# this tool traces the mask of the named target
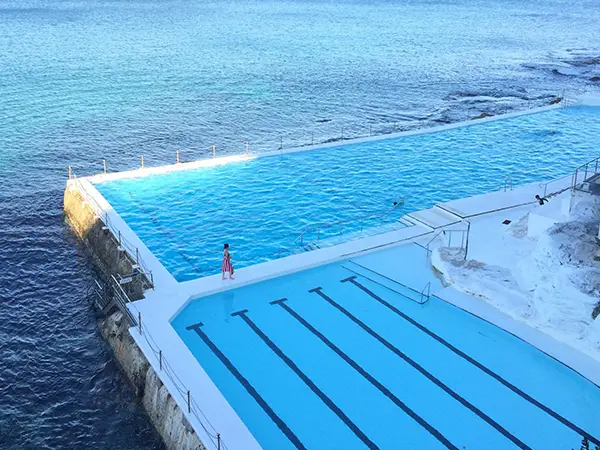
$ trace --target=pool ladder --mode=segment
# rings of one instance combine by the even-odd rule
[[[513,188],[513,183],[512,179],[510,175],[509,175],[505,177],[504,182],[504,192],[506,192],[509,188],[512,192]]]

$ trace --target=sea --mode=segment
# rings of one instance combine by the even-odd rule
[[[163,449],[161,440],[97,328],[97,316],[87,295],[97,274],[90,258],[64,221],[63,196],[69,165],[77,176],[102,172],[104,160],[109,171],[138,168],[143,155],[146,166],[173,163],[178,150],[182,162],[209,156],[214,145],[217,155],[242,153],[247,141],[250,151],[262,151],[466,120],[483,113],[496,114],[549,104],[553,99],[600,91],[600,2],[594,0],[185,0],[0,0],[0,449]]]

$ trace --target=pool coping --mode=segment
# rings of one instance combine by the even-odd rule
[[[386,247],[401,245],[435,233],[435,227],[422,224],[357,239],[310,252],[301,253],[239,269],[235,281],[221,280],[220,274],[178,283],[96,188],[94,184],[115,180],[232,163],[257,158],[382,140],[441,131],[563,108],[560,104],[546,107],[442,126],[305,147],[248,155],[224,157],[166,166],[78,178],[84,191],[82,195],[91,197],[90,201],[95,201],[122,235],[139,249],[140,255],[154,275],[155,289],[146,291],[144,299],[128,304],[129,309],[136,315],[142,314],[145,330],[152,330],[153,339],[159,348],[170,349],[166,353],[173,370],[192,393],[201,393],[199,398],[211,423],[221,434],[229,449],[261,449],[260,445],[224,397],[171,325],[171,320],[191,301],[210,295],[345,259],[353,255],[374,252]],[[590,376],[583,375],[578,367],[588,374],[586,361],[576,358],[566,361],[568,350],[556,356],[539,347],[553,349],[556,343],[567,346],[571,353],[579,350],[561,343],[550,336],[512,319],[506,321],[502,312],[498,310],[496,315],[482,312],[467,303],[465,308],[456,306],[478,316],[476,310],[487,317],[480,317],[513,334],[563,363],[591,381],[600,385],[600,370]],[[184,395],[177,395],[177,387],[160,369],[160,363],[145,337],[135,327],[130,329],[130,333],[181,409],[187,411],[187,400]],[[502,203],[502,208],[516,208],[531,203],[532,193],[540,190],[540,182],[515,188],[508,193],[500,191],[468,198],[494,200],[510,198],[509,205]],[[205,444],[210,442],[210,436],[196,418],[188,414],[188,419]],[[447,202],[436,206],[457,216],[457,222],[472,216],[452,210],[452,202]],[[480,211],[476,215],[489,214],[495,211]],[[588,356],[580,354],[585,358],[597,362]],[[530,330],[542,335],[536,337]],[[503,327],[514,328],[514,332]],[[452,300],[441,299],[453,304]],[[510,321],[517,322],[516,328]]]

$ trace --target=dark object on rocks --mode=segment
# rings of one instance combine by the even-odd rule
[[[485,112],[484,112],[477,116],[472,118],[472,120],[475,120],[489,117],[493,117],[495,115]]]
[[[562,98],[560,97],[558,97],[554,99],[550,102],[550,105],[552,105],[560,103],[562,100]]]

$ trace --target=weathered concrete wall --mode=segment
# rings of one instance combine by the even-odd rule
[[[143,404],[149,415],[154,425],[161,435],[168,449],[173,450],[205,450],[204,446],[197,435],[189,424],[183,413],[174,400],[131,336],[128,330],[128,324],[121,312],[116,312],[98,322],[101,333],[110,345],[123,370],[135,388],[137,395],[141,397]]]
[[[183,413],[159,378],[141,350],[137,345],[129,332],[129,324],[121,312],[117,311],[107,317],[102,318],[98,325],[103,336],[110,345],[121,367],[131,382],[155,426],[169,450],[206,450],[199,437],[190,426]],[[119,250],[118,245],[107,230],[102,230],[103,225],[90,206],[86,203],[80,191],[74,188],[67,187],[64,196],[64,210],[71,227],[86,246],[94,261],[106,278],[116,274],[126,275],[131,273],[133,261],[123,252]],[[144,297],[141,282],[123,285],[127,294],[134,300]]]
[[[103,224],[83,197],[79,189],[67,187],[64,194],[64,210],[67,218],[72,228],[88,249],[95,263],[105,275],[131,275],[133,262],[126,253],[120,250],[116,241],[108,230],[103,230]],[[139,299],[143,297],[143,290],[141,280],[134,280],[134,282],[122,286],[131,299]]]

